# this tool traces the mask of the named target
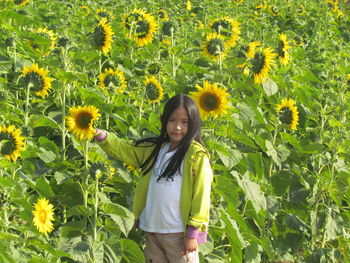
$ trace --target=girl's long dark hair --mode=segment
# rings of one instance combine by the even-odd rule
[[[164,108],[163,114],[161,116],[161,126],[162,124],[160,135],[155,137],[146,138],[136,141],[135,145],[137,146],[146,142],[146,147],[151,145],[155,147],[151,154],[141,166],[141,167],[145,176],[153,167],[157,159],[161,147],[164,142],[169,142],[169,137],[166,131],[168,121],[171,115],[177,108],[181,107],[185,108],[188,114],[188,132],[182,140],[177,148],[177,150],[170,160],[164,172],[159,176],[158,181],[162,178],[169,179],[173,174],[179,170],[183,159],[193,139],[203,145],[200,128],[201,124],[200,115],[197,107],[193,99],[185,95],[179,94],[169,99]]]

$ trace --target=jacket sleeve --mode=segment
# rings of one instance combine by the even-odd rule
[[[190,213],[189,218],[187,224],[195,227],[199,229],[199,231],[207,231],[208,227],[210,211],[210,201],[211,183],[213,179],[213,173],[210,164],[209,159],[207,154],[200,152],[202,153],[198,153],[194,166],[193,173],[194,179],[193,192]]]
[[[113,133],[107,133],[106,139],[101,142],[97,142],[104,151],[105,151],[108,156],[115,159],[126,163],[135,167],[140,167],[144,161],[145,154],[148,152],[149,147],[135,146],[126,142],[119,138]]]

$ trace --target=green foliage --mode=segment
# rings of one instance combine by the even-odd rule
[[[0,262],[144,262],[143,250],[144,242],[143,235],[133,228],[134,217],[131,211],[133,194],[140,172],[108,158],[94,142],[81,143],[67,130],[65,119],[71,106],[92,105],[97,107],[102,115],[95,127],[117,133],[124,140],[133,140],[158,134],[161,125],[159,118],[164,102],[175,94],[181,93],[188,94],[205,80],[218,83],[227,90],[231,107],[225,116],[203,120],[202,132],[205,143],[211,154],[211,163],[215,174],[212,189],[211,220],[209,226],[209,242],[200,246],[200,262],[308,262],[350,262],[350,139],[349,132],[350,93],[349,50],[350,32],[349,1],[339,1],[332,7],[324,1],[206,1],[192,0],[192,10],[186,10],[184,1],[106,1],[53,1],[32,0],[22,7],[14,1],[0,1],[0,126],[13,125],[20,130],[27,145],[15,163],[0,155]],[[246,76],[243,65],[246,61],[247,45],[253,41],[260,41],[262,48],[272,47],[277,53],[279,34],[286,34],[288,40],[290,61],[284,66],[277,57],[266,81],[260,85],[254,83],[251,69]],[[224,59],[218,62],[206,58],[201,49],[212,19],[228,16],[241,23],[241,36]],[[143,8],[156,17],[159,28],[151,44],[139,48],[129,37],[121,22],[123,15],[135,9]],[[22,74],[23,67],[33,63],[49,71],[48,76],[54,79],[47,97],[41,98],[31,90],[27,93]],[[114,33],[111,52],[104,54],[93,46],[93,32],[99,21],[96,11],[100,7],[112,13],[111,26]],[[42,197],[47,198],[54,207],[53,231],[46,235],[39,233],[33,223],[33,205]],[[110,68],[123,71],[128,87],[123,93],[112,94],[99,86],[99,74]],[[299,115],[299,124],[294,131],[280,121],[275,107],[285,98],[294,98]],[[152,72],[164,88],[164,97],[160,103],[151,104],[146,98],[144,81]],[[54,31],[56,39],[54,49],[46,35],[35,33],[40,27]],[[170,22],[161,21],[156,15],[160,7],[169,13]],[[160,33],[164,24],[174,25],[173,35]],[[201,28],[196,26],[199,20],[206,25]],[[161,40],[169,40],[170,46]],[[276,16],[271,10],[279,11]]]

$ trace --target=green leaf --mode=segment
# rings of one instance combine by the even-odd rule
[[[137,243],[130,239],[121,239],[120,241],[122,249],[122,253],[123,259],[124,259],[129,263],[144,263],[145,261],[144,255]]]
[[[41,116],[33,115],[30,119],[31,126],[35,128],[38,127],[51,127],[57,129],[61,129],[60,125],[53,119],[45,116]]]
[[[271,181],[274,191],[277,196],[282,196],[287,190],[288,189],[291,182],[291,178],[289,172],[285,171],[282,171],[277,174],[271,177]]]
[[[49,140],[48,138],[44,137],[40,137],[39,140],[40,145],[46,149],[46,150],[51,151],[52,151],[57,154],[59,153],[59,148],[54,142]]]
[[[310,144],[301,144],[302,148],[300,151],[300,152],[305,153],[310,153],[310,154],[314,153],[318,153],[322,151],[323,147],[323,145],[321,144],[316,143],[312,143]]]
[[[7,245],[8,244],[2,241],[3,242],[0,242],[0,263],[13,263],[17,262],[13,257],[12,259],[11,251]]]
[[[40,146],[38,153],[37,151],[37,156],[43,161],[46,163],[50,163],[54,161],[54,159],[55,161],[57,156],[54,152],[50,151],[47,151],[45,148],[41,147]]]
[[[47,252],[54,256],[59,257],[69,257],[69,254],[61,250],[57,249],[46,243],[40,240],[35,238],[36,239],[29,239],[25,242],[38,248],[43,252]]]
[[[341,218],[338,219],[338,218],[333,217],[332,213],[332,209],[329,209],[329,210],[326,221],[325,230],[325,241],[336,240],[340,234],[341,233],[340,229],[341,223]]]
[[[278,159],[278,154],[272,143],[270,141],[266,140],[265,143],[265,145],[267,149],[266,154],[271,157],[274,162],[279,165],[281,164],[281,162],[279,158]]]
[[[245,249],[245,258],[244,262],[251,263],[259,263],[261,262],[261,258],[260,253],[261,255],[262,250],[258,242],[252,242],[252,243],[248,245]]]
[[[271,96],[277,93],[278,89],[278,87],[276,83],[272,80],[271,79],[267,79],[262,85],[265,92],[267,96]]]
[[[126,237],[132,228],[134,223],[134,217],[132,212],[131,212],[126,208],[117,204],[111,203],[105,203],[101,206],[105,214],[109,215],[115,223],[119,226],[120,229],[124,234]]]
[[[293,146],[297,149],[300,149],[301,147],[299,142],[297,138],[296,138],[292,135],[288,133],[282,132],[280,132],[280,135],[282,140],[287,142]]]
[[[231,246],[231,258],[230,262],[233,263],[242,263],[242,247],[245,246],[245,243],[237,225],[235,221],[233,221],[225,211],[221,211],[221,218],[225,223],[225,233],[227,236],[230,242]]]
[[[36,183],[35,187],[38,192],[42,195],[47,198],[54,197],[55,195],[52,189],[50,184],[49,183],[46,179],[42,177],[43,178],[38,178],[36,179]]]
[[[71,221],[73,222],[69,222],[59,228],[59,233],[62,238],[73,238],[82,236],[84,232],[85,227],[85,223],[84,222],[76,221]]]
[[[250,199],[252,203],[257,214],[260,210],[266,210],[267,206],[266,203],[266,199],[263,192],[261,190],[260,185],[250,180],[248,171],[246,172],[242,178],[239,175],[236,171],[231,172],[231,174],[236,178],[239,185],[245,194],[245,196],[249,201]]]
[[[228,148],[226,152],[223,152],[219,150],[216,151],[218,154],[224,165],[230,170],[238,164],[242,158],[242,154],[239,151],[231,149]]]

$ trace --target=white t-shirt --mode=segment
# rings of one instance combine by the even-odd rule
[[[178,170],[172,177],[167,180],[163,178],[157,182],[158,178],[166,168],[171,158],[177,150],[169,152],[168,151],[170,147],[170,142],[161,148],[157,159],[153,169],[148,191],[146,205],[140,216],[140,228],[145,231],[149,232],[164,233],[175,233],[184,231],[184,224],[183,224],[180,212],[180,200],[183,169],[183,161],[180,168],[181,174]]]

